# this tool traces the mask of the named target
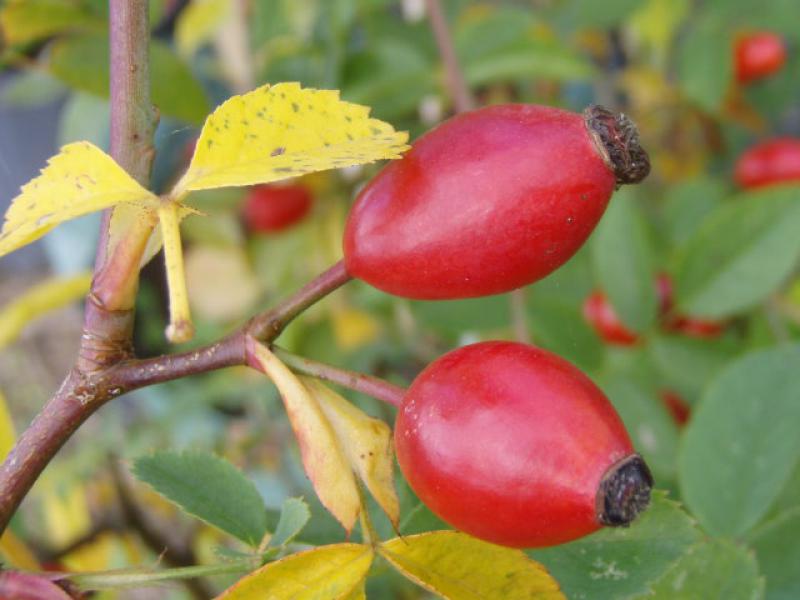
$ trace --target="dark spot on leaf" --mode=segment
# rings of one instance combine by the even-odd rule
[[[284,154],[285,150],[285,147],[276,147],[270,154],[270,156],[278,156]]]
[[[294,171],[294,169],[290,167],[278,167],[273,169],[276,172],[286,173],[290,173]]]
[[[297,113],[300,109],[299,105],[295,102],[292,102],[291,104],[293,111]]]

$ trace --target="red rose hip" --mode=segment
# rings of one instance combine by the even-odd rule
[[[344,240],[345,264],[350,274],[392,294],[418,299],[442,299],[475,297],[508,291],[543,278],[568,260],[585,241],[601,217],[617,184],[640,182],[649,172],[649,157],[639,145],[637,131],[629,118],[592,105],[581,115],[554,108],[531,105],[497,105],[458,115],[418,139],[404,158],[390,163],[362,190],[348,219]]]
[[[744,84],[769,76],[780,69],[786,61],[786,47],[782,38],[777,34],[770,32],[759,32],[742,36],[737,41],[735,51],[735,69],[738,82]]]
[[[488,541],[512,547],[543,547],[566,542],[588,534],[605,525],[627,525],[648,503],[653,480],[643,460],[635,453],[622,422],[603,393],[574,366],[550,352],[513,342],[485,342],[456,349],[433,362],[416,378],[404,398],[395,427],[395,446],[400,467],[414,491],[432,511],[459,530]]]
[[[248,192],[243,209],[243,215],[246,225],[251,231],[262,232],[276,232],[284,230],[301,221],[310,211],[312,203],[312,197],[310,191],[304,186],[296,184],[288,185],[260,185],[252,187]]]
[[[734,172],[736,181],[742,188],[755,188],[778,183],[792,181],[800,181],[800,139],[788,138],[778,138],[755,145],[743,153],[736,163]]]

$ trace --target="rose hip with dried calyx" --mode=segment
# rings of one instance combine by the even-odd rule
[[[405,396],[395,425],[395,447],[402,472],[421,500],[439,517],[462,531],[491,542],[512,547],[542,547],[567,542],[607,526],[626,526],[648,505],[653,479],[644,461],[634,451],[625,427],[606,396],[578,369],[556,355],[536,347],[510,342],[485,342],[459,348],[435,360],[415,379]]]
[[[602,215],[616,186],[641,181],[649,172],[649,158],[638,142],[637,129],[627,117],[615,114],[600,106],[590,106],[582,114],[536,105],[496,105],[455,116],[418,139],[404,157],[387,165],[360,193],[348,219],[344,240],[345,265],[349,273],[384,291],[401,296],[423,299],[467,298],[505,292],[541,279],[567,261],[587,239]]]

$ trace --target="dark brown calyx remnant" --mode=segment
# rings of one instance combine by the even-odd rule
[[[624,114],[617,114],[599,105],[591,105],[584,110],[584,119],[589,132],[598,150],[606,163],[614,173],[618,185],[637,183],[644,179],[650,172],[650,163],[648,154],[641,146],[639,140],[639,134],[635,124]]]
[[[602,479],[598,490],[596,503],[597,509],[597,518],[600,523],[607,526],[627,526],[648,506],[650,499],[650,493],[654,483],[652,475],[644,460],[637,454],[633,454],[619,461],[610,467]]]

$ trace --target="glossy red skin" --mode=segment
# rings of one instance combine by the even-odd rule
[[[685,401],[679,394],[671,390],[662,390],[659,395],[663,404],[678,427],[683,427],[688,422],[691,410],[689,405]]]
[[[779,35],[769,32],[759,32],[740,37],[736,44],[735,53],[735,66],[738,83],[746,84],[770,75],[781,69],[786,60],[786,47],[784,41]]]
[[[595,501],[602,476],[614,463],[633,453],[631,442],[618,415],[602,392],[574,366],[550,352],[513,342],[486,342],[458,348],[430,364],[411,385],[399,413],[395,429],[395,446],[400,467],[414,491],[433,512],[456,528],[481,539],[510,547],[543,547],[566,542],[598,530]]]
[[[615,188],[615,177],[594,146],[581,115],[549,107],[529,105],[497,105],[456,116],[419,138],[404,157],[387,165],[360,194],[349,217],[344,239],[346,269],[353,275],[391,294],[420,299],[443,299],[475,297],[508,291],[541,279],[568,260],[585,241],[601,217]]]
[[[301,185],[293,184],[291,185],[263,185],[255,186],[249,190],[243,209],[243,215],[246,225],[251,231],[262,232],[276,232],[284,230],[299,222],[307,215],[311,208],[313,199],[309,190]]]
[[[610,344],[628,346],[636,344],[639,339],[638,335],[630,330],[623,324],[610,303],[605,293],[600,290],[595,290],[585,300],[583,306],[583,315],[585,319],[593,328],[602,340]]]
[[[742,188],[756,188],[772,184],[791,181],[800,181],[800,139],[788,138],[778,138],[754,146],[743,153],[736,163],[734,171],[735,180]]]

